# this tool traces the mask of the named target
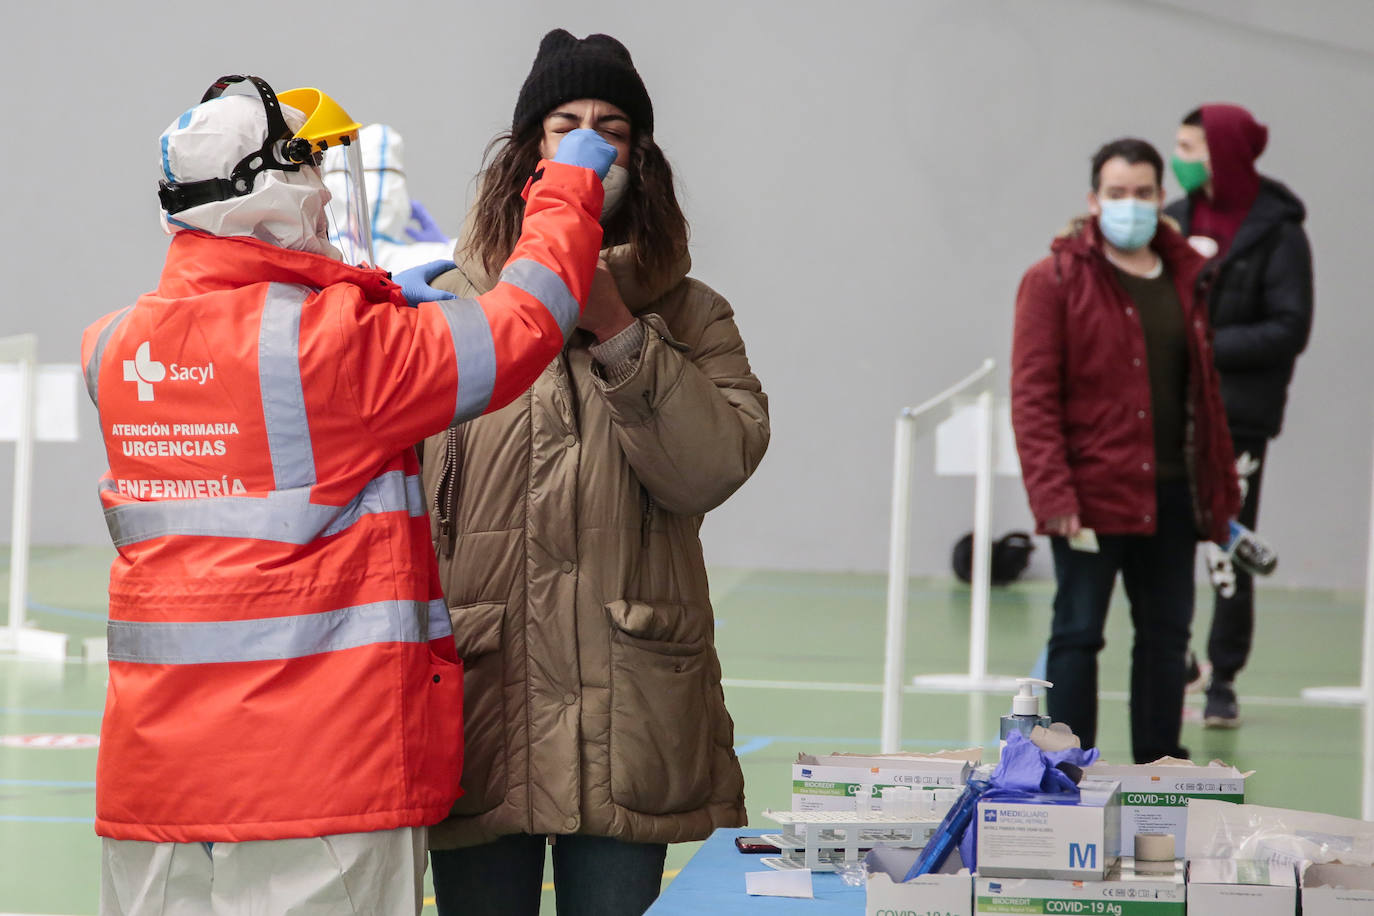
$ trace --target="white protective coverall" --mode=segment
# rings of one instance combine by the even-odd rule
[[[454,242],[412,241],[404,229],[410,221],[412,200],[408,190],[405,168],[404,140],[401,134],[388,125],[373,123],[362,128],[358,140],[363,165],[374,252],[378,266],[393,273],[436,260],[447,260],[453,257]],[[336,198],[344,199],[346,182],[342,150],[336,147],[326,152],[323,169],[325,182]]]

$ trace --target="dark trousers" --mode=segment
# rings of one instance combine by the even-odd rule
[[[1216,591],[1208,645],[1208,656],[1213,666],[1213,677],[1221,681],[1233,681],[1246,663],[1252,646],[1254,629],[1254,599],[1253,576],[1237,567],[1233,567],[1235,584],[1234,593],[1226,596]],[[1261,437],[1235,437],[1233,441],[1239,470],[1254,469],[1241,477],[1245,495],[1238,519],[1242,525],[1257,531],[1260,491],[1268,440]]]
[[[1158,484],[1157,533],[1147,536],[1098,534],[1099,554],[1073,550],[1062,536],[1051,539],[1057,586],[1046,676],[1054,685],[1047,698],[1050,717],[1069,725],[1087,749],[1096,745],[1098,702],[1098,654],[1105,644],[1104,626],[1117,574],[1121,574],[1130,605],[1134,634],[1131,668],[1130,716],[1133,756],[1139,764],[1167,755],[1184,755],[1179,744],[1188,646],[1194,607],[1194,567],[1197,538],[1189,489],[1186,481],[1166,481]]]
[[[557,916],[641,916],[660,894],[667,844],[629,843],[605,837],[566,835],[557,837],[552,849]],[[539,913],[547,837],[520,834],[506,836],[487,844],[451,850],[431,850],[436,902],[440,916],[535,916]]]

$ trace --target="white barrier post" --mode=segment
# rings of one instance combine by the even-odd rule
[[[896,422],[892,496],[881,745],[883,754],[897,752],[901,742],[901,717],[906,639],[912,464],[915,440],[954,415],[957,399],[976,394],[978,411],[974,528],[974,551],[970,613],[969,671],[965,674],[920,676],[913,680],[917,688],[975,693],[1015,691],[1015,678],[987,675],[988,621],[991,575],[991,522],[995,443],[993,386],[995,363],[987,359],[975,373],[916,408],[903,408]]]
[[[37,433],[35,410],[37,399],[37,337],[29,334],[0,340],[0,362],[18,363],[17,420],[10,554],[9,608],[7,625],[0,629],[0,650],[39,658],[62,659],[66,657],[67,635],[39,630],[29,626],[27,619],[27,585],[30,537],[33,448]]]
[[[1362,655],[1360,670],[1360,682],[1355,686],[1328,686],[1304,688],[1301,692],[1302,699],[1316,703],[1335,705],[1368,705],[1374,702],[1374,462],[1371,462],[1371,494],[1366,561],[1366,582],[1363,614]],[[1367,778],[1374,759],[1365,756],[1365,770]],[[1374,788],[1374,777],[1366,785]],[[1366,797],[1372,792],[1367,788]]]
[[[984,680],[987,676],[987,662],[991,575],[991,533],[993,469],[993,393],[985,388],[977,398],[977,411],[975,502],[973,533],[973,554],[971,572],[971,602],[969,654],[969,677],[973,680]]]
[[[18,425],[15,449],[12,511],[8,633],[6,640],[11,648],[17,648],[26,615],[28,558],[34,428],[34,406],[36,399],[36,336],[26,335],[13,341],[19,358]]]
[[[909,410],[904,408],[896,421],[890,525],[890,541],[881,744],[882,753],[897,753],[900,749],[907,601],[908,596],[910,495],[915,424]]]

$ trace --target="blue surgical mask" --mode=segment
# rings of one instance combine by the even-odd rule
[[[1134,251],[1149,243],[1156,233],[1158,221],[1158,205],[1133,198],[1111,199],[1099,199],[1101,213],[1098,220],[1103,236],[1115,247],[1124,251]]]

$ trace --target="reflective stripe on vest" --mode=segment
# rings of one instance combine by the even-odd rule
[[[84,369],[84,377],[89,396],[93,404],[99,410],[98,392],[99,375],[104,352],[114,331],[125,319],[131,311],[134,306],[128,306],[111,319],[101,331],[97,338],[90,357]]]
[[[299,360],[300,326],[303,304],[311,291],[304,286],[271,283],[265,298],[259,331],[258,368],[263,412],[274,477],[274,489],[278,491],[311,486],[317,482]]]
[[[338,534],[369,514],[405,511],[413,518],[426,515],[419,477],[391,470],[372,480],[344,507],[311,504],[309,487],[269,493],[265,498],[237,497],[178,498],[129,503],[104,509],[105,520],[115,546],[120,547],[168,535],[249,538],[304,546],[318,538]],[[109,479],[100,482],[100,490],[116,491],[116,484]]]
[[[458,390],[453,424],[480,417],[489,407],[497,373],[495,350],[490,324],[480,303],[472,299],[455,299],[435,302],[449,327],[458,367]],[[509,264],[502,272],[498,282],[506,283],[534,297],[555,319],[566,340],[577,326],[581,308],[561,277],[547,266],[531,259],[520,259]]]
[[[140,622],[111,620],[108,625],[108,653],[113,662],[174,665],[284,660],[384,643],[425,643],[452,633],[446,603],[440,599],[427,602],[401,600],[383,601],[319,613],[232,621],[182,622]]]
[[[438,300],[435,304],[448,324],[457,363],[458,386],[453,424],[478,417],[484,413],[489,405],[494,386],[496,373],[496,360],[491,328],[481,304],[473,299]]]
[[[502,272],[500,280],[522,290],[536,298],[554,317],[563,333],[565,339],[571,335],[580,317],[581,308],[561,277],[548,266],[530,259],[520,259],[509,264]]]
[[[237,496],[160,499],[128,503],[106,509],[104,515],[116,548],[167,535],[247,538],[303,545],[319,537],[338,534],[367,514],[406,511],[412,517],[422,517],[426,512],[418,478],[397,471],[387,472],[370,481],[343,507],[310,503],[310,488],[317,481],[299,361],[299,340],[302,306],[311,291],[305,286],[272,283],[265,298],[258,343],[259,380],[265,426],[276,489],[263,498]],[[100,490],[118,491],[112,480],[101,481]]]

